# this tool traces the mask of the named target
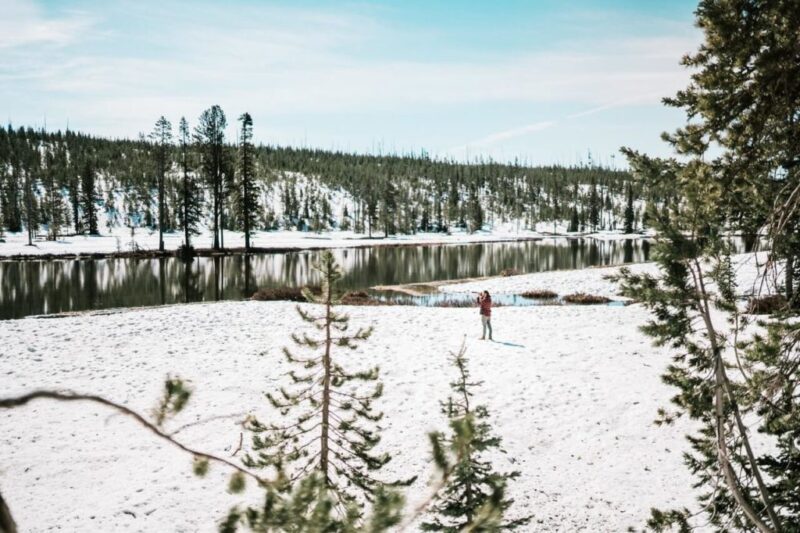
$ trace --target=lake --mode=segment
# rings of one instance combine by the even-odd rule
[[[189,302],[245,299],[260,287],[300,286],[318,281],[312,266],[321,252],[317,251],[286,252],[197,258],[187,264],[176,258],[135,259],[131,258],[83,259],[36,261],[0,261],[0,318],[6,319],[83,310],[158,305]],[[384,246],[332,250],[344,273],[339,287],[343,290],[367,289],[377,285],[394,285],[496,275],[505,269],[515,269],[522,273],[612,265],[649,260],[650,242],[646,240],[607,241],[590,239],[560,239],[451,245]]]

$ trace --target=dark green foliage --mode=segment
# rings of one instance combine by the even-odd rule
[[[800,152],[796,141],[800,136],[800,91],[796,90],[800,69],[800,4],[792,0],[701,0],[697,10],[697,24],[705,35],[700,49],[682,62],[692,70],[692,84],[665,103],[682,109],[692,119],[683,127],[665,137],[681,160],[657,160],[625,150],[635,174],[647,184],[643,187],[665,199],[659,207],[648,200],[647,224],[653,224],[662,236],[655,250],[662,277],[623,274],[623,292],[646,303],[654,317],[643,329],[660,344],[671,346],[677,352],[663,379],[678,389],[676,413],[660,412],[660,422],[667,423],[684,414],[700,422],[700,429],[689,438],[693,451],[685,460],[704,492],[700,499],[701,512],[714,530],[800,531],[800,470],[798,460],[800,427],[799,362],[796,286],[798,281],[797,257],[800,252]],[[762,287],[778,287],[784,296],[753,294],[753,301],[783,301],[768,318],[754,325],[742,312],[735,277],[724,232],[734,229],[753,236],[766,229],[772,262],[784,264],[782,284],[769,268],[761,268]],[[692,519],[688,511],[655,512],[648,526],[659,531],[671,525],[685,531]],[[761,434],[751,443],[754,430]]]
[[[622,208],[608,202],[609,197],[622,198],[629,173],[595,166],[557,167],[534,167],[480,160],[463,163],[432,159],[425,154],[381,155],[377,156],[269,146],[252,146],[255,189],[262,190],[277,183],[281,199],[274,205],[265,204],[263,198],[255,194],[256,228],[278,226],[308,230],[349,226],[363,232],[411,233],[421,230],[445,232],[453,228],[476,228],[481,224],[517,218],[531,229],[538,221],[570,219],[575,207],[579,213],[589,212],[590,193],[575,193],[575,186],[595,182],[595,203],[603,220],[622,220]],[[70,132],[51,133],[26,129],[0,128],[0,225],[12,231],[22,231],[26,167],[41,181],[49,154],[56,156],[54,182],[66,203],[77,232],[82,232],[80,177],[85,159],[92,158],[104,192],[123,196],[118,201],[121,222],[130,227],[145,225],[155,228],[158,221],[159,178],[152,162],[158,161],[159,146],[144,136],[137,140],[108,140]],[[165,231],[179,224],[185,233],[184,215],[185,184],[189,183],[191,229],[203,222],[215,231],[218,246],[222,244],[221,228],[243,230],[240,203],[242,187],[232,146],[225,144],[224,130],[226,123],[222,110],[216,106],[206,110],[194,131],[194,142],[179,139],[178,161],[185,183],[170,182],[168,166],[164,193]],[[345,194],[347,214],[332,211],[328,197],[319,188],[324,185],[328,191],[339,191]],[[658,205],[664,200],[660,194],[644,193],[634,186],[636,197],[646,194]],[[202,213],[203,195],[207,195],[210,213]],[[141,221],[133,225],[131,215]],[[275,216],[282,209],[283,218]]]
[[[179,124],[179,142],[181,175],[181,183],[178,209],[180,226],[184,233],[184,246],[186,251],[191,250],[191,236],[199,233],[198,229],[202,216],[202,207],[203,203],[202,190],[198,185],[196,177],[192,173],[192,148],[188,122],[182,117]]]
[[[96,187],[96,173],[92,159],[87,159],[84,164],[83,170],[81,174],[81,184],[80,182],[81,200],[80,205],[82,213],[82,227],[91,235],[98,235],[97,203],[98,197]]]
[[[467,531],[484,532],[510,530],[526,525],[530,520],[530,516],[507,521],[504,516],[514,501],[504,496],[508,482],[519,476],[519,472],[498,473],[485,455],[491,451],[502,450],[500,438],[492,434],[487,407],[473,404],[473,389],[482,384],[471,380],[465,353],[466,349],[463,344],[458,353],[453,355],[453,364],[459,373],[457,379],[450,384],[453,394],[442,405],[442,412],[450,419],[451,432],[449,436],[437,435],[433,439],[440,444],[434,447],[434,455],[443,453],[441,446],[448,450],[456,460],[448,470],[448,480],[431,509],[431,518],[421,526],[423,530],[453,532]],[[445,461],[440,457],[436,463]]]
[[[258,211],[258,188],[256,182],[256,167],[255,149],[252,143],[253,125],[252,119],[248,112],[240,115],[241,128],[239,140],[238,175],[238,199],[237,203],[238,213],[245,238],[245,249],[249,250],[252,231],[257,228],[259,222]]]
[[[348,503],[342,507],[319,473],[313,473],[291,485],[286,483],[267,487],[264,505],[260,508],[249,508],[242,510],[234,508],[220,525],[219,532],[224,533],[234,533],[241,526],[255,533],[322,533],[326,532],[375,533],[385,532],[400,523],[403,499],[397,492],[383,489],[377,490],[369,513],[365,515],[364,510],[354,503]]]
[[[382,385],[378,380],[378,368],[354,372],[346,370],[338,361],[337,349],[355,349],[357,343],[370,337],[371,328],[349,332],[349,317],[334,310],[341,300],[335,292],[335,284],[342,275],[331,254],[327,251],[316,266],[322,280],[321,295],[305,289],[304,294],[308,301],[319,305],[319,315],[307,307],[297,307],[300,317],[319,334],[292,335],[296,346],[312,352],[306,355],[296,355],[288,349],[284,349],[285,357],[296,368],[288,373],[293,385],[267,395],[271,406],[279,412],[282,420],[265,424],[253,418],[248,423],[248,429],[253,432],[252,452],[245,459],[245,465],[255,468],[274,467],[287,470],[287,483],[291,486],[313,474],[317,475],[326,490],[326,497],[331,498],[340,517],[356,512],[362,500],[373,500],[385,484],[375,476],[391,458],[387,453],[376,455],[371,452],[380,441],[380,421],[384,414],[374,410],[372,403],[382,395]]]
[[[227,169],[229,165],[227,150],[225,143],[225,129],[227,125],[225,114],[219,106],[215,105],[203,112],[195,129],[194,139],[201,157],[201,169],[212,198],[212,211],[213,249],[219,249],[222,244],[221,240],[223,225],[223,212],[225,197],[227,191],[225,179]]]
[[[628,234],[633,233],[634,229],[635,218],[633,194],[633,187],[628,183],[626,194],[626,206],[624,214],[624,233]]]
[[[171,123],[162,115],[156,122],[153,130],[149,136],[154,147],[156,181],[157,185],[158,207],[159,250],[164,251],[164,246],[163,233],[168,227],[167,218],[166,195],[166,175],[171,165],[172,131]]]

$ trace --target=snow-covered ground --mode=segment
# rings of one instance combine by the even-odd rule
[[[622,307],[550,306],[496,309],[493,318],[496,342],[477,341],[480,325],[476,310],[409,307],[350,307],[353,325],[375,325],[375,335],[357,350],[343,354],[349,367],[380,365],[386,393],[377,405],[386,412],[383,448],[395,456],[387,467],[387,477],[417,475],[421,478],[408,492],[411,505],[425,497],[430,468],[427,432],[446,427],[437,402],[447,396],[453,373],[447,357],[465,338],[474,377],[484,381],[477,400],[488,405],[508,453],[497,458],[497,468],[521,470],[521,477],[510,486],[515,512],[535,515],[529,531],[620,531],[643,524],[651,508],[691,505],[691,479],[682,462],[684,422],[662,429],[652,423],[658,407],[666,405],[672,392],[659,378],[668,361],[667,351],[655,348],[636,328],[648,317],[641,305]],[[290,333],[305,327],[289,303],[225,302],[97,313],[54,319],[23,319],[1,323],[0,386],[2,397],[48,386],[97,393],[143,411],[153,406],[169,373],[189,380],[196,391],[186,411],[169,424],[173,427],[219,415],[253,412],[264,418],[274,417],[262,394],[284,383],[287,366],[280,352]],[[239,501],[259,502],[253,490],[241,496],[227,495],[225,469],[213,466],[210,475],[202,480],[191,475],[191,458],[156,439],[129,420],[91,404],[79,406],[40,401],[26,407],[0,413],[0,487],[23,531],[213,531],[230,506]],[[516,291],[519,286],[568,287],[598,293],[614,291],[598,268],[495,279],[479,283],[482,289]],[[228,457],[240,440],[236,418],[211,421],[178,433],[179,439],[197,448]]]
[[[494,230],[471,233],[464,231],[454,231],[450,234],[436,233],[419,233],[411,235],[394,235],[384,239],[379,232],[373,238],[352,232],[335,230],[317,233],[287,230],[254,232],[250,245],[261,248],[282,249],[334,248],[369,246],[393,244],[450,244],[543,238],[553,229],[543,225],[538,231],[518,230],[511,224],[497,226]],[[158,250],[158,233],[139,228],[132,239],[129,229],[117,228],[100,236],[75,236],[63,237],[56,241],[37,240],[29,247],[26,233],[7,233],[4,242],[0,242],[0,257],[20,255],[76,255],[98,253],[107,254],[130,251],[135,248],[142,250]],[[226,248],[244,247],[244,240],[242,232],[225,231],[224,242]],[[183,233],[167,233],[164,237],[166,250],[176,250],[183,242]],[[612,232],[580,235],[601,239],[642,238],[639,234],[628,235]],[[210,233],[206,232],[193,238],[191,243],[197,248],[211,248],[213,241]],[[574,237],[579,235],[569,234]]]

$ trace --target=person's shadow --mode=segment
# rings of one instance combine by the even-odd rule
[[[518,348],[525,348],[525,346],[523,345],[500,341],[494,340],[492,340],[492,342],[506,346]]]

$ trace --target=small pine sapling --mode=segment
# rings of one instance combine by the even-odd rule
[[[502,473],[495,472],[493,465],[485,456],[493,451],[502,451],[500,438],[494,435],[490,426],[488,409],[483,405],[472,405],[473,390],[483,383],[471,381],[464,343],[452,359],[453,363],[458,372],[458,378],[450,384],[453,393],[446,402],[442,402],[442,412],[449,418],[451,429],[450,436],[436,435],[434,441],[438,440],[455,458],[446,483],[430,511],[431,519],[421,525],[422,530],[451,532],[470,531],[493,531],[512,530],[527,524],[530,520],[530,516],[509,520],[505,520],[505,514],[514,502],[504,496],[507,483],[521,475],[517,471]]]

